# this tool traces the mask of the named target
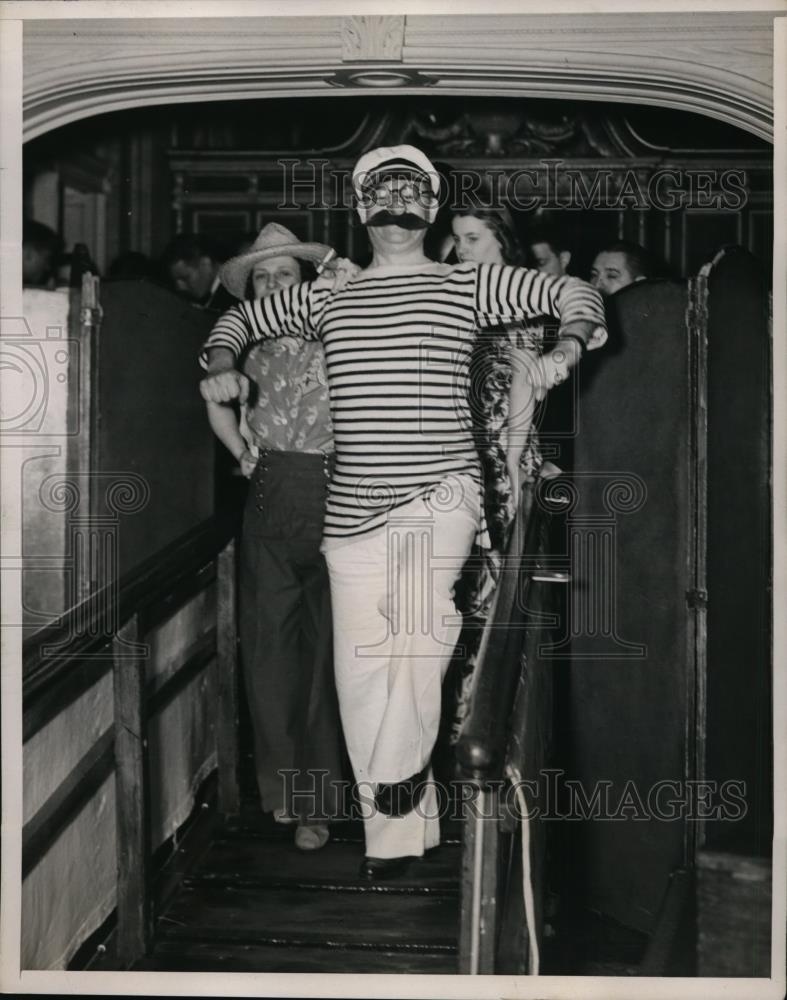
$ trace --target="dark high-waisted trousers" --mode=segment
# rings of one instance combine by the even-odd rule
[[[336,814],[337,795],[330,782],[341,780],[341,733],[333,673],[330,595],[327,568],[320,548],[331,459],[320,454],[263,451],[250,484],[244,515],[241,543],[239,607],[241,656],[254,737],[255,766],[263,810],[286,808],[303,819]]]

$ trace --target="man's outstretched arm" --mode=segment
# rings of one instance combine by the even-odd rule
[[[480,265],[477,272],[476,308],[481,321],[509,323],[531,319],[538,316],[550,315],[560,320],[558,342],[552,350],[538,359],[538,364],[531,367],[529,377],[536,399],[542,399],[551,387],[566,379],[569,369],[577,364],[585,350],[593,350],[603,345],[607,338],[606,322],[603,301],[598,291],[585,282],[573,277],[554,278],[531,269],[502,265]],[[517,329],[514,325],[509,333],[516,347],[527,346],[517,342]]]
[[[237,358],[250,344],[265,339],[288,335],[309,339],[315,336],[311,314],[312,310],[311,283],[303,283],[282,290],[264,300],[242,302],[226,311],[216,322],[200,354],[199,361],[208,374],[200,383],[200,393],[207,402],[224,403],[234,400],[244,403],[248,395],[248,379],[235,368]]]
[[[580,351],[583,345],[592,350],[603,345],[607,338],[606,322],[603,301],[598,291],[584,281],[570,276],[555,278],[532,269],[503,265],[481,265],[477,269],[476,296],[475,309],[482,324],[511,323],[548,315],[560,320],[559,337],[578,338]]]

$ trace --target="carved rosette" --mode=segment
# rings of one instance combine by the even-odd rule
[[[390,62],[401,62],[403,53],[405,21],[404,15],[391,15],[387,16],[349,16],[342,19],[342,62],[367,62],[371,61]]]

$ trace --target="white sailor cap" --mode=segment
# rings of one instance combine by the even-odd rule
[[[427,221],[432,224],[437,214],[440,189],[440,176],[428,158],[422,151],[411,145],[403,144],[390,147],[378,147],[362,155],[356,163],[352,176],[353,188],[358,200],[357,210],[362,224],[366,223],[368,206],[364,203],[363,194],[368,187],[388,177],[426,178],[429,182],[433,198],[427,207]]]

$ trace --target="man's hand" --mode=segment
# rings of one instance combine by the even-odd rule
[[[553,350],[537,358],[528,366],[527,377],[532,386],[535,400],[540,401],[544,399],[550,389],[563,382],[568,378],[569,371],[579,362],[583,349],[574,336],[559,340]]]
[[[230,349],[223,347],[216,347],[209,351],[207,370],[208,374],[200,383],[200,392],[205,402],[226,403],[236,399],[242,404],[246,402],[249,392],[249,379],[235,368],[235,357]]]
[[[550,389],[564,381],[568,378],[569,365],[567,361],[567,353],[556,347],[552,352],[547,353],[534,360],[528,368],[527,377],[532,387],[534,399],[539,402],[545,398]]]
[[[350,259],[337,257],[327,263],[322,273],[315,281],[318,288],[320,284],[328,286],[333,292],[337,292],[346,286],[362,269]]]
[[[226,403],[237,399],[240,404],[246,403],[249,393],[249,380],[244,374],[233,368],[209,375],[200,382],[200,393],[205,401],[217,403]]]

